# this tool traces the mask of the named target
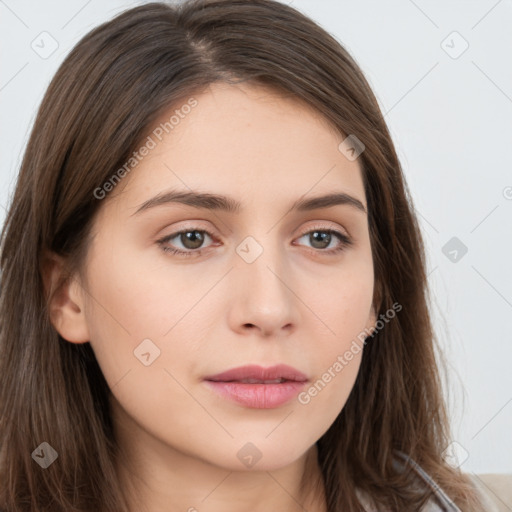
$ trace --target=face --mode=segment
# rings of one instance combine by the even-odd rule
[[[89,340],[112,392],[115,420],[162,453],[168,449],[234,471],[246,470],[256,459],[258,469],[272,470],[297,460],[325,433],[343,408],[359,370],[362,351],[353,343],[376,322],[372,309],[374,274],[360,161],[347,158],[338,148],[343,138],[309,107],[264,88],[243,84],[236,86],[216,83],[190,101],[191,108],[176,106],[157,121],[137,164],[105,198],[94,224],[94,236],[87,257],[81,307],[84,339]],[[184,194],[204,193],[224,196],[238,208],[225,209],[223,201],[147,201],[171,191]],[[292,208],[294,203],[336,193],[349,195],[357,201],[332,204],[309,204],[310,208]],[[212,381],[204,380],[246,365],[258,365],[260,373],[246,371]],[[171,129],[161,127],[177,110]],[[289,370],[261,371],[277,365],[287,365]]]

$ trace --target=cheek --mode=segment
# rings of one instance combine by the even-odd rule
[[[364,330],[368,325],[371,312],[374,285],[372,260],[360,253],[354,254],[352,258],[339,266],[336,271],[330,270],[328,274],[322,275],[315,275],[311,282],[304,286],[302,293],[308,306],[317,318],[318,328],[324,333],[321,337],[320,350],[327,357],[349,345],[351,341],[359,335],[366,335]]]
[[[315,340],[315,349],[310,351],[310,356],[315,362],[314,366],[318,371],[312,384],[298,400],[302,405],[324,411],[329,417],[329,421],[333,421],[344,405],[353,386],[359,370],[366,337],[370,334],[368,327],[371,323],[371,312],[373,289],[373,267],[367,262],[361,261],[356,265],[347,266],[339,272],[331,274],[331,279],[326,279],[314,294],[310,294],[308,304],[312,304],[311,309],[318,316]]]
[[[161,422],[169,419],[158,406],[165,406],[171,415],[190,408],[190,397],[180,384],[183,380],[182,375],[175,371],[175,362],[179,360],[179,371],[186,376],[191,370],[191,361],[198,357],[195,351],[195,344],[174,342],[192,334],[189,318],[184,317],[198,299],[202,281],[191,283],[190,276],[186,278],[178,265],[171,271],[164,257],[155,258],[154,251],[146,251],[150,257],[136,251],[115,251],[110,247],[123,247],[123,240],[112,238],[108,245],[102,242],[100,250],[92,251],[88,266],[89,293],[87,294],[86,313],[90,334],[90,342],[102,371],[115,397],[132,418],[147,418],[148,429],[170,428]]]
[[[105,249],[105,243],[100,242],[102,251],[95,251],[89,263],[88,272],[93,294],[91,322],[102,326],[116,324],[113,328],[120,329],[124,337],[130,336],[133,341],[153,336],[160,337],[172,326],[174,312],[181,310],[187,295],[192,293],[180,275],[180,269],[177,265],[173,275],[166,266],[164,257],[155,257],[156,247],[145,251],[123,250],[125,246],[129,247],[126,241],[121,239],[113,239],[107,247],[116,247],[115,251]]]
[[[90,342],[107,381],[112,388],[130,371],[130,380],[134,379],[140,370],[159,369],[150,373],[146,372],[141,378],[155,378],[155,371],[165,374],[162,385],[169,385],[169,375],[164,373],[164,368],[174,372],[175,361],[180,361],[179,373],[185,375],[192,371],[191,365],[201,348],[196,340],[199,332],[208,326],[203,318],[212,316],[218,320],[217,315],[205,315],[203,307],[212,299],[200,300],[212,284],[199,278],[193,268],[168,262],[165,254],[156,256],[158,248],[142,251],[121,249],[129,245],[125,239],[111,235],[108,242],[98,239],[98,245],[92,248],[88,266],[89,286],[86,305],[86,313],[90,334]],[[141,359],[148,351],[151,363],[146,367]],[[187,340],[186,344],[175,340]]]
[[[133,351],[146,339],[160,339],[164,330],[169,330],[169,317],[164,314],[171,311],[178,300],[175,296],[171,296],[157,277],[160,274],[131,252],[122,250],[122,240],[112,236],[108,244],[98,237],[97,244],[91,248],[88,266],[88,289],[86,305],[86,315],[90,333],[90,342],[107,381],[112,387],[128,371],[141,365]]]

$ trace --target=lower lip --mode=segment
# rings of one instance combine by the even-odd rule
[[[266,384],[254,384],[235,382],[208,381],[204,381],[215,391],[222,396],[232,400],[248,407],[262,409],[269,409],[276,408],[292,400],[300,391],[307,382],[287,381],[282,383]]]

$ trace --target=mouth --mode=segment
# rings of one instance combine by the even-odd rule
[[[232,369],[212,376],[207,377],[203,380],[209,388],[222,397],[228,399],[246,407],[258,409],[271,409],[279,407],[289,402],[304,386],[308,380],[307,376],[298,370],[288,365],[278,365],[268,368],[252,365]]]

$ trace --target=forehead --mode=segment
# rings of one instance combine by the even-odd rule
[[[147,198],[148,194],[160,192],[168,188],[201,190],[246,198],[250,200],[295,200],[308,192],[323,193],[342,190],[351,194],[358,194],[364,204],[364,193],[359,160],[349,161],[338,147],[344,137],[319,113],[309,105],[290,96],[262,86],[246,83],[234,85],[216,82],[199,94],[192,95],[166,111],[156,120],[143,141],[151,148],[123,180],[124,198],[135,205]]]

